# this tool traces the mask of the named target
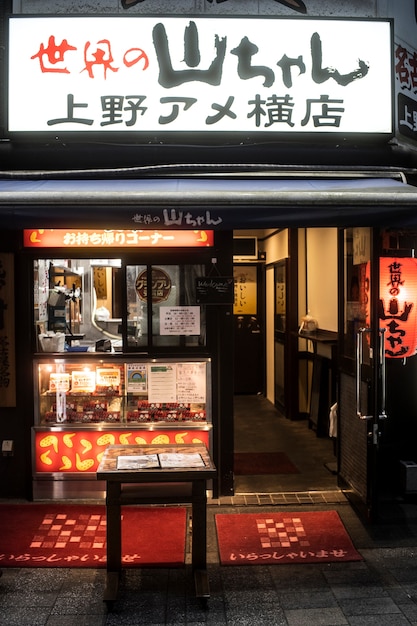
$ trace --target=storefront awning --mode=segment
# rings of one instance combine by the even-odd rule
[[[0,180],[0,226],[4,228],[95,228],[184,229],[195,228],[217,230],[313,226],[375,226],[394,227],[417,226],[417,188],[393,177],[323,178],[219,178],[180,178],[77,180]]]

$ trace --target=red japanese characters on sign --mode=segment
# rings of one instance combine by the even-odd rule
[[[380,262],[380,288],[379,311],[380,327],[385,329],[385,353],[387,358],[403,358],[413,356],[417,349],[417,260],[413,258],[403,258],[381,257]]]
[[[61,43],[57,44],[54,35],[51,35],[46,46],[41,42],[39,49],[35,54],[31,56],[31,59],[39,58],[40,68],[42,73],[52,72],[69,74],[70,72],[65,63],[65,54],[78,48],[69,44],[65,38]],[[95,78],[94,66],[102,67],[105,79],[108,71],[117,72],[120,68],[113,65],[114,61],[111,49],[111,42],[107,39],[102,39],[96,43],[93,49],[89,41],[85,42],[83,54],[84,66],[81,71],[87,71],[89,78]],[[145,70],[149,67],[149,60],[145,52],[139,48],[132,48],[127,50],[123,53],[122,62],[126,67],[131,67],[142,60],[142,69]]]

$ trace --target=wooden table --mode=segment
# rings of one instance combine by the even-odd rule
[[[107,576],[104,600],[110,610],[117,597],[122,556],[121,549],[121,504],[141,504],[192,503],[192,568],[194,576],[196,596],[206,601],[209,596],[209,587],[206,562],[207,538],[207,480],[214,478],[216,474],[216,469],[205,446],[200,444],[172,445],[111,445],[105,451],[97,471],[97,479],[106,481],[107,545]],[[137,457],[147,455],[158,455],[158,459],[162,459],[162,454],[182,454],[186,466],[132,468],[136,463],[129,469],[117,469],[118,457],[124,456]],[[192,459],[196,453],[201,456],[202,463],[201,467],[186,467],[187,459]]]

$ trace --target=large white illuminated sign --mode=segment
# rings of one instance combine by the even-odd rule
[[[158,136],[182,132],[263,133],[343,133],[388,134],[392,132],[392,51],[390,22],[340,19],[189,18],[133,17],[18,17],[10,19],[8,113],[8,131],[15,132],[85,133],[90,132],[142,133]]]

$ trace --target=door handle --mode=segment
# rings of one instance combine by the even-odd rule
[[[387,419],[386,408],[386,366],[385,343],[385,336],[386,328],[379,328],[380,342],[380,353],[381,375],[381,411],[379,415],[379,419],[383,420]]]
[[[370,332],[370,328],[360,328],[357,333],[356,338],[356,411],[357,417],[361,420],[368,420],[373,419],[373,415],[367,415],[363,414],[362,410],[361,395],[361,370],[363,363],[363,342],[365,333]]]
[[[371,329],[369,328],[360,328],[356,337],[356,409],[357,417],[362,420],[368,420],[373,419],[373,415],[366,415],[362,413],[361,390],[361,368],[363,364],[363,343],[365,333],[369,333]],[[379,329],[380,341],[380,356],[381,378],[381,408],[378,417],[381,421],[387,419],[386,408],[386,367],[385,344],[385,339],[384,334],[387,330],[384,328]]]

